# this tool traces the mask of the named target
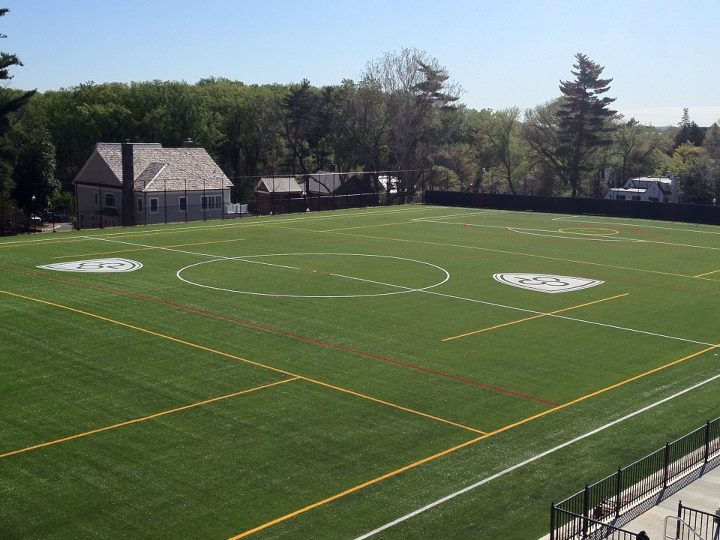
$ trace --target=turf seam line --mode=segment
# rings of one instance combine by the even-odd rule
[[[11,451],[0,454],[1,459],[69,441],[81,438],[119,428],[140,423],[168,415],[203,406],[260,390],[299,380],[299,377],[292,377],[263,385],[212,398],[152,414],[102,427],[65,437]]]
[[[623,293],[617,295],[585,303],[531,316],[521,319],[507,322],[458,335],[445,338],[440,341],[445,342],[470,336],[513,325],[532,320],[547,317],[568,311],[577,309],[624,297],[629,295],[629,293]]]
[[[361,357],[368,358],[400,367],[413,370],[515,397],[556,407],[559,403],[508,388],[479,381],[439,370],[394,359],[388,357],[306,336],[292,332],[262,325],[257,323],[210,311],[197,307],[178,303],[151,296],[89,283],[80,282],[71,279],[52,276],[37,272],[23,270],[0,264],[0,269],[4,269],[33,277],[39,277],[44,279],[102,291],[156,303],[202,316],[232,323],[312,344],[318,345]]]
[[[355,540],[364,540],[446,502],[460,495],[464,494],[527,465],[554,453],[571,445],[594,435],[643,413],[714,381],[720,378],[720,374],[718,374],[665,398],[603,425],[595,429],[538,454],[477,482],[439,499],[356,538]]]
[[[226,352],[215,349],[130,324],[68,306],[15,293],[0,289],[0,294],[6,295],[54,307],[127,328],[220,356],[245,363],[293,377],[340,392],[351,395],[419,416],[476,433],[486,433],[484,431],[396,404],[338,386],[333,385],[313,378],[301,375]]]
[[[615,389],[701,355],[720,346],[714,345],[699,351],[685,356],[665,364],[590,393],[558,406],[514,422],[488,433],[441,451],[350,488],[324,499],[262,524],[230,538],[230,540],[237,540],[255,533],[280,523],[318,507],[329,503],[417,467],[496,435],[523,425]]]

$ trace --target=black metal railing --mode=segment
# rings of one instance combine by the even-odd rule
[[[630,509],[678,481],[707,462],[720,456],[720,418],[705,423],[705,425],[628,466],[619,468],[617,472],[593,484],[587,484],[583,490],[560,502],[551,505],[551,517],[550,540],[560,540],[595,538],[606,538],[597,535],[598,523],[614,522]],[[607,538],[622,538],[614,535]]]
[[[692,538],[682,530],[684,525],[689,526],[696,535],[700,535],[704,540],[718,540],[720,537],[720,509],[714,514],[684,506],[680,500],[678,506],[678,518],[683,521],[678,522],[678,530],[676,533],[676,538]]]

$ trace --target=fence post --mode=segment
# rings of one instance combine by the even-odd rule
[[[556,507],[554,501],[551,504],[550,528],[550,540],[555,540],[556,517]]]
[[[670,448],[670,443],[666,442],[664,453],[664,472],[663,485],[663,489],[667,488],[669,475]]]
[[[621,505],[622,480],[622,469],[623,468],[619,467],[617,472],[616,483],[616,489],[615,512],[615,519],[619,518]]]
[[[710,439],[710,421],[709,419],[706,423],[705,430],[705,453],[704,462],[707,463],[709,457]]]
[[[678,513],[677,515],[678,519],[676,522],[676,538],[680,538],[681,527],[680,524],[680,520],[682,517],[682,502],[683,501],[679,500],[678,505]]]
[[[588,519],[590,512],[589,500],[590,496],[590,491],[589,486],[590,485],[586,484],[584,489],[583,506],[583,522],[582,526],[583,532],[583,538],[587,536],[589,523]]]

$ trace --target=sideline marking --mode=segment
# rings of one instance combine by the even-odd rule
[[[631,227],[637,227],[642,229],[649,228],[663,230],[695,233],[704,234],[720,235],[720,231],[712,230],[690,229],[652,225],[643,222],[633,223],[628,223],[609,221],[599,221],[574,219],[582,216],[573,215],[575,216],[568,216],[553,218],[553,221],[569,220],[572,219],[571,223],[581,223],[596,224],[620,226]]]
[[[635,411],[586,433],[507,468],[499,472],[437,500],[356,538],[356,540],[364,540],[435,507],[440,505],[458,496],[466,493],[516,470],[578,442],[643,413],[714,381],[720,378],[720,373],[692,386]]]
[[[473,335],[482,333],[501,328],[540,318],[555,315],[564,312],[608,301],[627,296],[630,293],[624,293],[610,297],[588,302],[581,304],[560,309],[546,313],[539,314],[509,322],[499,324],[489,327],[442,339],[441,341],[445,342]]]
[[[424,222],[469,227],[489,228],[506,230],[520,234],[525,234],[531,236],[566,239],[569,240],[581,240],[601,242],[617,242],[640,243],[664,245],[675,247],[682,247],[705,250],[720,250],[718,247],[668,242],[664,241],[632,238],[611,238],[612,235],[593,235],[574,232],[563,233],[563,229],[551,230],[532,228],[515,227],[498,225],[474,224],[451,222],[435,220],[430,218],[421,220]],[[571,234],[574,236],[562,236],[557,233],[566,234]]]
[[[414,289],[414,291],[432,294],[437,296],[513,310],[538,315],[545,315],[571,321],[624,331],[701,345],[713,345],[711,343],[626,327],[560,315],[550,315],[534,310],[452,295],[430,290],[424,290]],[[329,233],[333,234],[381,240],[390,240],[408,243],[414,243],[471,249],[523,256],[604,267],[608,267],[639,272],[659,274],[693,279],[693,276],[649,270],[643,270],[591,262],[562,259],[546,256],[471,246],[438,243],[434,242],[369,236],[344,233]],[[232,260],[232,257],[217,256],[204,253],[158,247],[154,246],[156,249],[212,258],[220,260]],[[147,245],[115,240],[96,238],[98,240],[147,247],[153,247]],[[323,232],[289,227],[275,227],[296,232]],[[703,280],[717,282],[718,281],[706,278],[696,278]]]
[[[49,274],[23,270],[0,264],[0,269],[8,270],[23,275],[100,291],[156,303],[164,306],[182,310],[189,313],[211,318],[274,334],[304,342],[329,348],[361,357],[388,363],[397,366],[418,371],[463,383],[510,395],[519,398],[555,406],[559,403],[517,391],[434,369],[409,363],[361,350],[284,330],[223,314],[210,311],[197,307],[170,301],[147,295],[80,281]]]
[[[700,274],[693,276],[695,278],[701,278],[708,275],[714,274],[720,272],[720,269],[716,270]]]
[[[53,440],[8,452],[0,454],[0,459],[42,448],[77,439],[118,428],[143,422],[167,415],[206,405],[275,386],[298,380],[298,376],[236,392],[167,410],[126,421],[113,424],[100,428]]]
[[[681,274],[671,274],[665,272],[618,267],[597,263],[560,259],[552,257],[470,246],[447,244],[432,242],[377,237],[366,235],[357,235],[345,233],[330,233],[341,235],[382,240],[391,240],[410,243],[415,243],[472,249],[539,258],[604,267],[609,267],[648,273],[652,273],[689,278],[693,277]],[[548,316],[597,326],[684,342],[700,345],[713,345],[706,342],[662,334],[604,323],[559,315],[548,315]],[[413,291],[432,295],[507,309],[538,315],[547,315],[547,314],[534,310],[452,295],[430,290],[413,289]],[[196,252],[166,248],[156,248],[162,250],[212,258],[220,260],[232,260],[232,257],[219,256]],[[102,241],[149,247],[142,244],[106,239],[97,239]],[[323,232],[287,227],[276,227],[283,229],[298,232]],[[718,282],[707,278],[696,278],[709,281]]]
[[[331,211],[333,215],[314,215],[310,217],[304,215],[300,217],[279,219],[275,217],[267,216],[255,217],[263,222],[254,221],[250,223],[222,223],[207,225],[176,227],[177,223],[167,223],[165,228],[136,231],[121,231],[107,234],[103,229],[86,229],[99,235],[112,236],[140,236],[208,229],[223,229],[241,227],[255,227],[273,225],[278,223],[304,221],[317,221],[333,219],[351,218],[368,215],[398,214],[431,208],[438,208],[427,205],[423,206],[405,205],[405,207],[392,210],[362,211],[354,212],[353,209]],[[7,247],[14,247],[20,245],[42,244],[47,242],[64,243],[87,239],[101,239],[101,236],[87,236],[71,236],[67,238],[56,237],[31,240],[21,240],[0,242],[0,248]]]
[[[212,244],[234,242],[246,240],[243,237],[238,239],[220,240],[171,245],[167,246],[147,247],[141,247],[132,249],[128,249],[111,251],[87,253],[52,257],[50,259],[61,259],[78,257],[102,255],[107,255],[121,253],[143,251],[155,249],[159,247],[172,248],[197,246],[198,245]]]
[[[585,265],[624,270],[628,270],[648,274],[653,274],[691,279],[701,279],[716,282],[718,281],[702,277],[698,278],[691,275],[647,269],[642,269],[616,265],[612,265],[590,261],[567,259],[537,254],[518,252],[475,246],[416,240],[398,238],[356,234],[340,232],[328,233],[329,234],[341,235],[355,237],[384,241],[392,241],[406,243],[438,246],[491,252],[526,257]],[[293,230],[297,232],[323,232],[289,227],[277,227],[289,230]],[[452,225],[459,225],[457,222]]]
[[[431,455],[427,457],[394,470],[299,509],[230,538],[230,540],[236,540],[250,535],[309,511],[344,497],[348,495],[417,467],[421,465],[457,451],[493,436],[515,428],[576,404],[615,389],[701,355],[720,346],[717,344],[675,360],[668,363],[590,393],[558,406],[525,418],[478,437]]]
[[[1,294],[30,301],[65,310],[134,330],[207,352],[273,371],[331,389],[413,414],[419,416],[476,433],[487,433],[481,430],[413,409],[338,386],[255,361],[233,354],[215,349],[140,327],[68,306],[7,291],[0,290]]]

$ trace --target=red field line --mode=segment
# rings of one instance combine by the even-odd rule
[[[426,367],[413,364],[357,349],[261,324],[208,310],[147,295],[89,283],[85,283],[70,279],[12,267],[0,264],[0,269],[11,271],[19,274],[92,289],[151,302],[182,310],[191,313],[228,322],[316,345],[383,362],[462,383],[471,385],[511,396],[552,406],[558,406],[558,403],[503,387],[485,383],[464,377]]]

